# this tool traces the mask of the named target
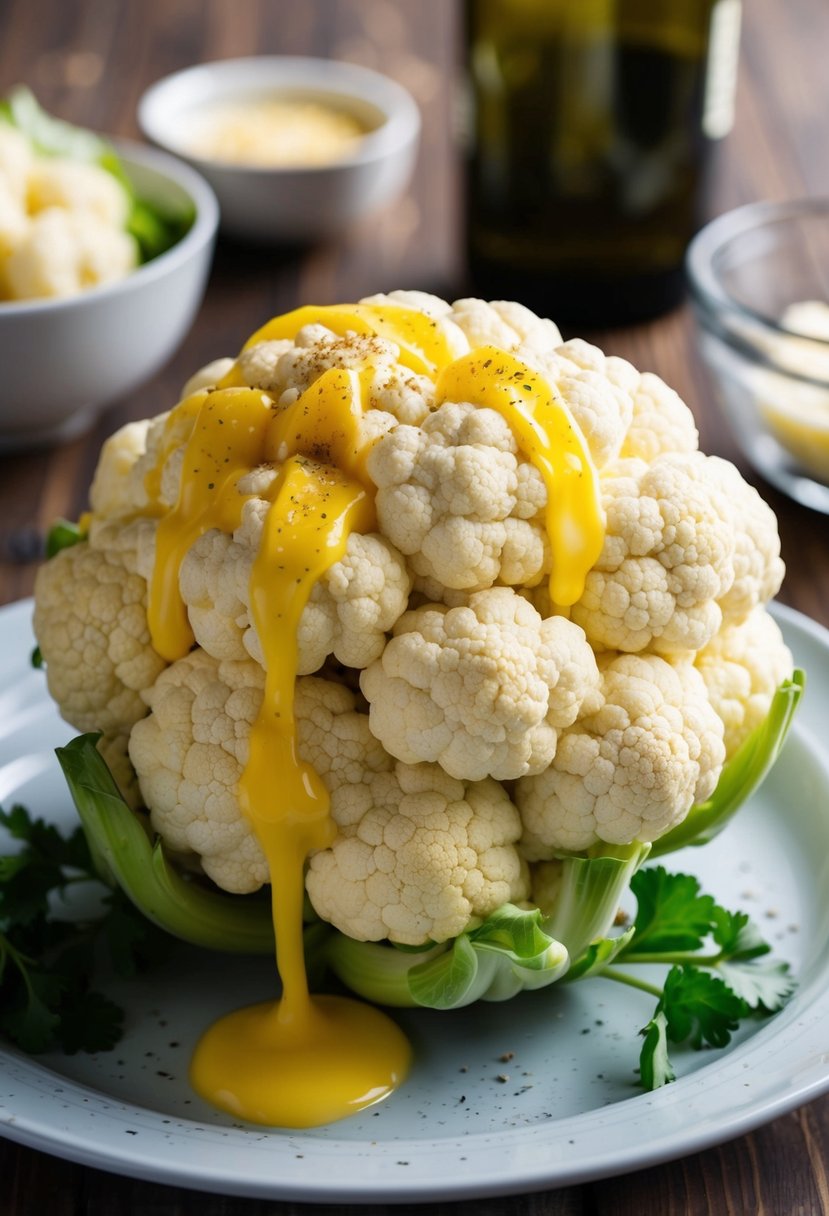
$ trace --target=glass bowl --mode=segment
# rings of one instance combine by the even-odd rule
[[[829,514],[829,199],[814,198],[784,202],[751,204],[722,215],[701,230],[689,247],[687,262],[692,300],[700,332],[701,351],[713,378],[720,405],[745,456],[769,482],[805,506]]]

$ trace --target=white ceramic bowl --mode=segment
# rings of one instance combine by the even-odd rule
[[[167,155],[132,143],[117,143],[124,168],[141,197],[163,204],[194,203],[196,215],[192,228],[176,245],[119,281],[66,299],[0,302],[0,452],[17,450],[70,438],[88,428],[105,405],[141,384],[169,359],[189,330],[204,293],[218,224],[218,205],[211,189],[196,173]]]
[[[238,237],[264,241],[307,241],[337,233],[353,220],[379,208],[402,192],[412,172],[420,129],[420,116],[415,102],[406,90],[385,76],[351,64],[322,59],[274,56],[221,61],[193,67],[160,80],[145,92],[138,105],[138,121],[146,137],[194,165],[212,185],[220,201],[222,229]],[[199,108],[225,101],[235,102],[256,97],[322,102],[351,114],[368,130],[351,153],[341,159],[320,166],[265,168],[225,163],[194,154],[188,145],[188,131]]]

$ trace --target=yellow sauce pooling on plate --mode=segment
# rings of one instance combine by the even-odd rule
[[[191,1064],[191,1082],[201,1095],[232,1114],[270,1124],[303,1128],[338,1119],[390,1094],[408,1071],[410,1048],[399,1027],[373,1007],[345,998],[309,996],[304,965],[302,927],[305,857],[331,844],[336,831],[328,813],[328,795],[318,775],[298,755],[293,707],[299,620],[313,586],[325,569],[343,556],[350,530],[368,531],[373,523],[373,506],[364,489],[334,469],[293,455],[283,467],[279,489],[267,516],[263,541],[251,575],[252,615],[265,652],[266,684],[261,710],[250,734],[250,756],[239,786],[240,803],[255,830],[267,859],[271,879],[277,962],[283,988],[282,999],[235,1012],[215,1023],[199,1042]]]
[[[259,96],[203,107],[184,136],[188,150],[201,157],[226,163],[262,168],[285,168],[323,165],[336,162],[353,153],[367,132],[365,127],[350,113],[318,101]]]
[[[260,712],[249,736],[249,756],[239,783],[239,800],[269,864],[281,999],[233,1012],[209,1027],[196,1047],[191,1066],[191,1083],[203,1097],[237,1117],[270,1125],[305,1128],[338,1119],[389,1095],[407,1074],[411,1049],[399,1028],[379,1010],[349,998],[309,995],[303,953],[304,863],[310,852],[330,846],[335,833],[326,788],[317,773],[299,755],[293,707],[300,617],[317,579],[344,554],[350,532],[375,528],[373,489],[365,471],[366,450],[360,431],[373,369],[328,369],[289,407],[278,409],[266,392],[235,386],[233,370],[218,389],[186,398],[169,416],[156,468],[147,476],[148,513],[160,515],[148,611],[153,646],[170,662],[185,655],[194,642],[178,583],[181,562],[194,541],[212,527],[230,533],[239,525],[247,496],[238,488],[241,478],[264,461],[279,470],[266,493],[270,504],[250,580],[251,614],[265,656],[266,680]],[[301,309],[271,321],[250,342],[295,335],[302,326],[318,321],[338,333],[375,333],[399,344],[404,365],[438,379],[437,399],[463,400],[498,410],[507,420],[520,447],[541,471],[549,492],[548,524],[554,560],[553,588],[558,603],[572,603],[601,545],[602,528],[595,473],[577,426],[540,376],[495,347],[458,358],[453,332],[412,309],[382,305],[353,305],[333,308]],[[186,443],[177,505],[165,514],[159,505],[161,470],[177,443]]]

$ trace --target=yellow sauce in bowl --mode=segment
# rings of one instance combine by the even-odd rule
[[[255,97],[206,107],[187,133],[186,144],[188,152],[205,159],[255,168],[295,168],[317,166],[339,161],[353,152],[368,130],[350,113],[318,101]]]

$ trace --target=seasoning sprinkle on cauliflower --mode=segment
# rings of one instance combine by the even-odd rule
[[[391,292],[348,306],[298,310],[271,322],[240,352],[197,371],[170,412],[123,428],[104,445],[82,534],[39,571],[34,625],[53,695],[65,717],[82,731],[98,731],[123,789],[142,803],[168,862],[241,899],[271,881],[280,858],[271,829],[293,798],[298,821],[322,801],[331,816],[308,848],[304,887],[315,918],[327,926],[326,962],[354,989],[392,1002],[455,1006],[586,973],[590,942],[606,955],[619,898],[647,853],[706,805],[706,833],[716,829],[719,778],[729,772],[726,818],[762,775],[755,747],[776,755],[800,689],[791,656],[766,608],[783,575],[774,515],[732,465],[701,453],[691,411],[661,379],[578,339],[563,343],[555,325],[509,302],[445,301],[417,292]],[[9,155],[4,189],[13,193],[23,168]],[[543,463],[567,439],[569,460]],[[569,602],[553,602],[553,587],[574,589]],[[252,791],[250,772],[268,775]]]

